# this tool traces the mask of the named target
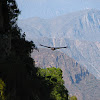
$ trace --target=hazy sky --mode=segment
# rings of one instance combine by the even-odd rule
[[[49,18],[57,16],[64,14],[67,14],[68,13],[77,11],[85,9],[96,9],[100,10],[100,0],[16,0],[18,4],[18,6],[22,12],[21,13],[20,17],[19,18],[23,19],[33,17]]]

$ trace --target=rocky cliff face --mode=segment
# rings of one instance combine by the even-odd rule
[[[99,81],[83,67],[79,64],[73,59],[68,56],[67,55],[62,53],[58,51],[52,51],[48,49],[40,49],[39,53],[36,51],[32,53],[32,58],[34,58],[36,65],[36,66],[44,68],[49,67],[58,67],[62,69],[63,73],[63,80],[64,78],[66,88],[69,90],[70,94],[75,95],[77,96],[78,100],[99,100],[100,96],[100,91],[99,93],[100,85],[99,87],[100,82],[100,81]]]
[[[66,49],[62,49],[58,50],[66,54],[77,61],[77,62],[83,66],[88,69],[88,71],[94,75],[99,79],[100,79],[100,63],[99,65],[100,59],[100,42],[91,42],[85,41],[75,40],[71,40],[67,38],[39,38],[39,40],[37,39],[35,39],[37,45],[38,44],[40,43],[48,46],[66,46],[67,44],[68,48]]]

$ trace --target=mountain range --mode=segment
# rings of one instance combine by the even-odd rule
[[[65,54],[58,51],[51,51],[50,49],[46,49],[42,48],[38,50],[40,51],[39,52],[35,51],[33,52],[31,56],[32,56],[32,57],[35,61],[36,66],[42,68],[48,68],[52,67],[61,68],[63,72],[63,78],[65,82],[65,85],[68,90],[70,95],[74,95],[77,96],[78,100],[99,100],[100,98],[100,80],[97,80],[93,75],[88,72],[88,70],[76,62],[76,61]]]
[[[23,30],[24,28],[24,30],[27,34],[28,32],[27,37],[30,38],[29,33],[32,37],[33,34],[34,37],[38,37],[38,38],[42,36],[43,37],[50,37],[48,38],[58,37],[56,38],[64,37],[72,39],[86,40],[89,41],[100,41],[100,37],[99,39],[100,33],[100,11],[92,9],[93,10],[88,9],[83,11],[82,11],[61,16],[51,19],[43,19],[36,17],[35,18],[31,18],[19,21],[19,27],[20,25]]]
[[[62,52],[66,54],[77,61],[79,64],[85,66],[88,70],[88,71],[94,75],[99,79],[100,79],[100,63],[99,65],[100,59],[100,11],[98,10],[92,9],[88,9],[86,10],[81,11],[73,13],[72,13],[54,18],[50,19],[42,19],[38,17],[26,19],[24,20],[19,20],[18,24],[26,34],[27,39],[29,40],[33,40],[38,47],[40,43],[49,46],[68,46],[68,49],[63,49],[59,51]]]

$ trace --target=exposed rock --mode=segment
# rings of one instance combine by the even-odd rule
[[[100,91],[99,93],[100,87],[100,81],[98,80],[83,67],[79,64],[73,59],[68,56],[65,54],[58,51],[52,51],[48,49],[40,49],[39,52],[35,51],[32,54],[32,59],[33,57],[36,63],[36,66],[43,68],[52,67],[58,67],[62,69],[63,73],[63,80],[64,78],[66,88],[68,89],[70,94],[75,95],[77,96],[78,100],[99,100],[100,96]]]

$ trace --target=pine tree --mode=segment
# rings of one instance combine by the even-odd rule
[[[3,24],[3,28],[4,28],[0,33],[1,38],[0,39],[0,43],[2,46],[2,50],[1,48],[0,52],[3,56],[0,58],[4,60],[3,61],[0,64],[0,76],[4,81],[6,85],[6,91],[5,93],[7,97],[7,100],[31,100],[33,91],[32,88],[32,82],[31,78],[35,70],[34,65],[34,61],[30,56],[31,52],[32,52],[35,45],[32,41],[26,41],[24,33],[22,36],[21,31],[21,30],[18,26],[16,22],[20,13],[19,8],[18,10],[17,5],[15,0],[3,0],[1,1],[2,5],[2,15],[4,20]],[[2,57],[5,55],[4,59]],[[6,46],[3,46],[4,45]]]

